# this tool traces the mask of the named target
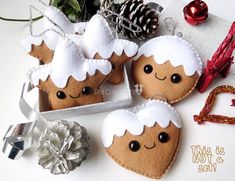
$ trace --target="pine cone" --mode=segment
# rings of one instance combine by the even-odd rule
[[[50,169],[52,174],[65,174],[69,173],[69,171],[73,170],[81,164],[87,157],[88,151],[89,153],[89,148],[88,137],[86,129],[75,122],[62,121],[58,121],[58,122],[45,130],[40,136],[38,145],[37,149],[39,157],[39,163],[43,168]]]
[[[118,10],[115,11],[121,16],[115,18],[116,30],[121,33],[121,34],[130,38],[134,38],[142,40],[148,38],[149,38],[155,35],[158,27],[158,16],[156,12],[152,9],[147,6],[147,5],[143,4],[143,0],[128,0],[124,2],[123,2]],[[133,32],[122,26],[122,24],[123,24],[128,27],[129,27],[129,22],[123,21],[122,17],[123,17],[129,20],[140,27],[142,31],[140,32]],[[129,28],[136,30],[136,29],[133,25]]]

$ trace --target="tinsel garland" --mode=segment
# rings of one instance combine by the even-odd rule
[[[231,124],[235,124],[235,117],[230,117],[221,115],[209,114],[209,113],[212,109],[215,103],[216,97],[218,94],[223,93],[228,93],[235,94],[235,88],[231,86],[227,85],[222,85],[224,86],[220,86],[214,89],[209,95],[202,110],[199,115],[194,115],[194,120],[199,124],[203,124],[205,121],[217,123]]]

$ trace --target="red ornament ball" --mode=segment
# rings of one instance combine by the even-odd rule
[[[197,25],[203,23],[208,17],[208,8],[207,4],[203,1],[199,0],[194,0],[184,7],[183,11],[184,13],[184,17],[187,22],[192,25]]]

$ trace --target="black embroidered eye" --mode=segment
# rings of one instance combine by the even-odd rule
[[[115,69],[115,66],[112,62],[111,66],[112,64],[112,69]]]
[[[62,91],[58,91],[56,94],[57,98],[61,99],[65,99],[66,98],[66,94]]]
[[[173,83],[177,83],[181,82],[182,79],[180,75],[176,73],[175,73],[171,75],[171,80]]]
[[[153,67],[150,65],[148,64],[144,66],[144,71],[146,74],[150,74],[153,70]]]
[[[134,152],[137,152],[140,148],[140,143],[138,141],[134,140],[132,140],[129,144],[129,149]]]
[[[82,89],[82,93],[85,95],[88,95],[92,93],[92,88],[90,87],[85,87]]]
[[[161,143],[165,143],[169,141],[169,135],[165,132],[161,132],[160,134],[159,132],[158,139]]]

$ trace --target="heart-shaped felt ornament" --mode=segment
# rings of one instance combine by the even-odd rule
[[[181,138],[181,120],[174,108],[165,102],[157,100],[149,100],[140,107],[138,111],[117,110],[109,114],[104,120],[102,132],[102,138],[104,146],[108,154],[120,165],[134,172],[152,178],[159,179],[169,170],[173,163],[178,152]]]
[[[202,110],[199,114],[200,115],[194,115],[194,120],[199,124],[203,124],[205,121],[217,123],[231,124],[235,124],[235,117],[230,117],[221,115],[209,114],[212,109],[216,99],[216,96],[221,93],[230,93],[235,94],[235,88],[231,86],[227,85],[222,85],[224,86],[219,86],[212,90],[208,97],[204,106]],[[234,99],[232,101],[232,105],[230,106],[234,106]]]

